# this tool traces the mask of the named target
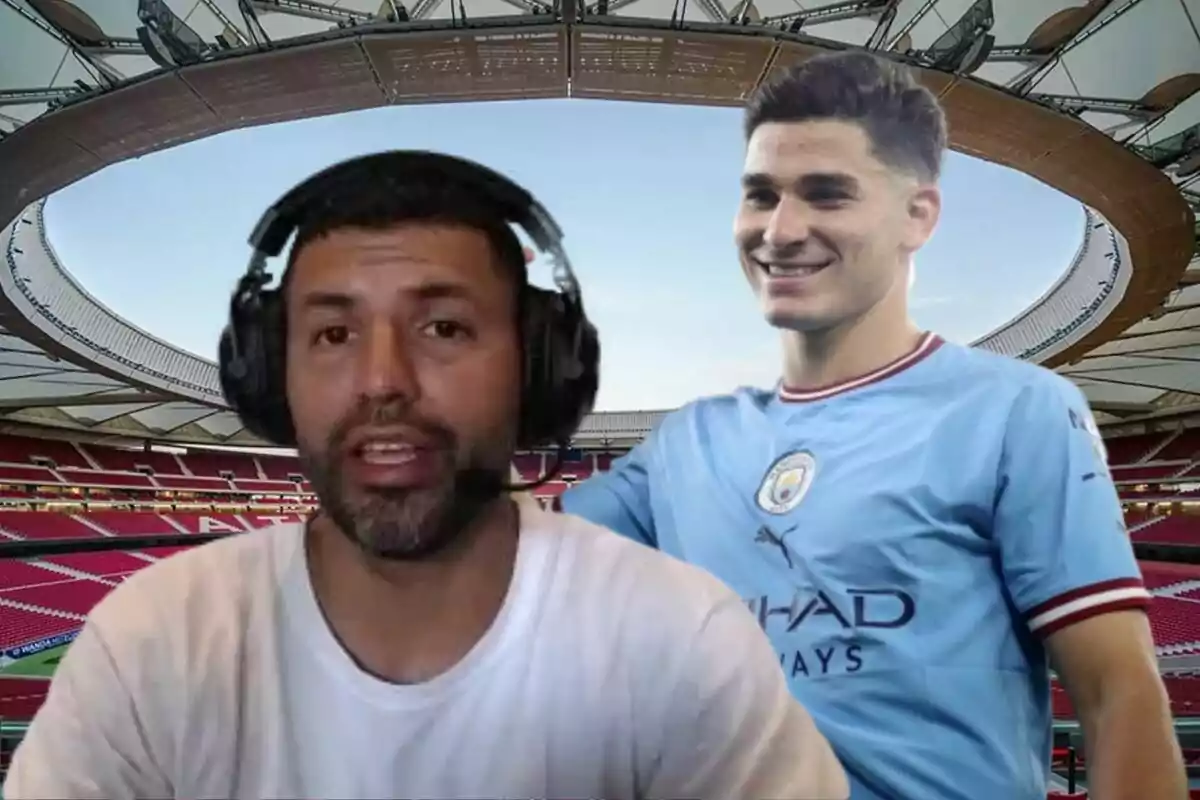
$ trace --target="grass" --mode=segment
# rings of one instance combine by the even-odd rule
[[[0,676],[23,677],[43,677],[48,678],[52,676],[66,650],[69,645],[62,645],[19,659],[5,667],[0,668]]]

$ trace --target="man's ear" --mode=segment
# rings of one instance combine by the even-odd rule
[[[940,217],[941,205],[940,191],[935,184],[919,184],[909,197],[907,208],[907,222],[903,245],[910,252],[915,252],[925,245],[932,236]]]

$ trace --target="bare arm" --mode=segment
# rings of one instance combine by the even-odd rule
[[[1158,672],[1150,628],[1145,614],[1139,610],[1112,612],[1087,619],[1052,633],[1045,641],[1052,660],[1078,714],[1083,729],[1087,758],[1089,797],[1094,800],[1187,800],[1187,780],[1165,690]]]

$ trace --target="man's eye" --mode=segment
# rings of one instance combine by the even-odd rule
[[[326,345],[339,346],[346,343],[350,337],[350,330],[345,326],[340,325],[326,327],[321,329],[314,334],[313,339],[314,344],[321,345]]]
[[[755,189],[747,192],[745,196],[746,202],[750,205],[761,208],[770,208],[777,204],[778,200],[776,193],[763,189]]]
[[[807,193],[804,198],[809,204],[820,207],[825,207],[836,206],[847,202],[850,198],[846,193],[834,190],[821,190]]]
[[[468,328],[459,322],[447,320],[439,320],[430,323],[425,326],[424,331],[430,337],[441,339],[455,339],[469,336],[470,332]]]

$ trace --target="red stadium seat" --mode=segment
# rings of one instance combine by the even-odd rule
[[[1148,543],[1182,545],[1200,546],[1200,515],[1192,513],[1181,513],[1163,516],[1131,532],[1132,541]]]
[[[0,435],[0,538],[53,539],[156,534],[241,533],[281,522],[300,522],[306,514],[296,511],[295,498],[306,508],[315,507],[309,483],[303,480],[300,462],[296,457],[192,449],[184,453],[142,450],[27,436]],[[0,649],[62,636],[77,631],[86,612],[106,593],[136,571],[188,547],[175,545],[128,552],[82,553],[16,561],[0,559],[0,596],[22,605],[4,605],[0,629]],[[1107,440],[1113,473],[1130,502],[1124,516],[1134,541],[1200,547],[1200,515],[1160,501],[1182,475],[1200,479],[1200,428],[1186,431],[1129,436]],[[1157,646],[1164,655],[1200,652],[1200,566],[1147,561],[1141,563],[1145,584],[1156,596],[1149,612]],[[560,495],[574,482],[609,469],[619,452],[573,451],[563,465],[562,476],[533,491],[540,504],[558,508]],[[1175,715],[1200,717],[1200,676],[1165,677]],[[513,464],[524,479],[533,480],[544,474],[551,454],[537,452],[518,454]],[[1054,684],[1051,696],[1055,717],[1075,717],[1066,691]],[[52,499],[77,504],[74,508],[54,511],[31,510]],[[114,507],[96,509],[98,499]],[[1050,793],[1050,797],[1084,797]]]
[[[0,676],[0,718],[6,721],[31,719],[44,700],[49,686],[49,680],[42,678],[35,678]]]
[[[1160,433],[1154,433],[1112,438],[1106,438],[1105,443],[1111,465],[1127,465],[1136,464],[1165,442],[1169,435]]]
[[[178,475],[183,473],[181,465],[174,455],[170,453],[130,449],[124,449],[95,445],[80,445],[80,448],[96,462],[103,471],[136,472],[141,468],[149,468],[156,474]]]

